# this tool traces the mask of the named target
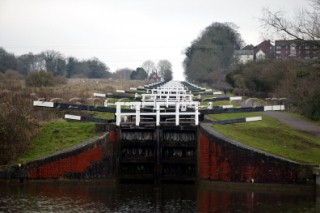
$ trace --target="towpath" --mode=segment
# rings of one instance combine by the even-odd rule
[[[274,118],[275,118],[281,122],[293,128],[297,129],[301,131],[306,132],[320,138],[320,126],[317,125],[310,122],[305,121],[291,116],[288,114],[284,112],[274,111],[265,111],[267,112],[262,112],[265,114]],[[241,106],[252,106],[252,101],[248,100],[250,101],[242,101],[240,102]]]

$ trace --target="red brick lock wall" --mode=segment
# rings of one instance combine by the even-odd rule
[[[62,176],[66,173],[75,172],[81,173],[85,171],[92,163],[102,161],[102,144],[92,148],[75,155],[58,159],[48,163],[43,164],[37,167],[30,169],[28,177],[31,178],[43,179],[46,178],[58,178]]]
[[[222,181],[268,183],[294,183],[306,181],[308,178],[310,167],[305,165],[303,165],[254,150],[255,149],[246,148],[232,144],[228,140],[222,139],[207,132],[204,128],[200,130],[199,141],[199,157],[198,161],[199,165],[199,178],[209,180]],[[305,172],[306,177],[300,175],[304,173]]]

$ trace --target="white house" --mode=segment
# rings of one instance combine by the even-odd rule
[[[266,58],[266,54],[261,50],[259,50],[256,54],[256,59],[257,61],[262,60],[264,60]]]
[[[238,50],[234,51],[235,58],[237,59],[239,63],[243,63],[244,64],[254,60],[254,50],[245,50],[241,49],[243,50]]]

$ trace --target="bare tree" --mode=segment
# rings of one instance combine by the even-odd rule
[[[313,6],[315,10],[315,13],[317,10],[319,14],[320,10],[319,12],[320,8],[320,0],[310,0],[310,1]]]
[[[144,62],[141,67],[149,74],[153,73],[151,72],[155,72],[157,71],[156,68],[155,63],[153,61],[149,60],[148,60]]]
[[[52,50],[48,50],[41,53],[41,55],[42,58],[45,62],[46,69],[47,71],[51,71],[54,75],[65,75],[66,67],[66,61],[63,55],[59,52]]]
[[[157,64],[157,68],[158,72],[162,78],[164,78],[166,80],[171,80],[172,78],[172,63],[171,65],[170,61],[166,60],[160,60]]]
[[[297,14],[293,20],[286,18],[284,12],[280,11],[273,12],[268,9],[264,9],[262,18],[260,20],[265,30],[270,34],[274,34],[283,38],[295,39],[311,43],[314,45],[320,46],[320,11],[319,13],[320,5],[320,0],[309,0],[313,9],[312,11],[303,10],[298,14]]]

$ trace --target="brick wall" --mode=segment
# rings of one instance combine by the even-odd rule
[[[102,144],[96,146],[77,154],[59,159],[44,164],[31,169],[29,171],[28,178],[58,178],[62,176],[67,173],[84,173],[87,168],[89,168],[93,164],[102,161]]]
[[[207,124],[201,125],[199,141],[199,178],[203,179],[219,181],[247,182],[264,183],[293,183],[304,182],[308,179],[313,177],[310,166],[303,165],[259,151],[223,137],[223,136],[216,132]]]
[[[113,175],[114,167],[114,157],[113,148],[115,140],[117,136],[115,132],[112,132],[112,134],[107,134],[97,139],[91,140],[80,145],[78,145],[72,148],[56,154],[46,157],[42,159],[31,162],[27,164],[28,172],[27,177],[31,179],[35,179],[78,178],[100,178],[109,177]]]

